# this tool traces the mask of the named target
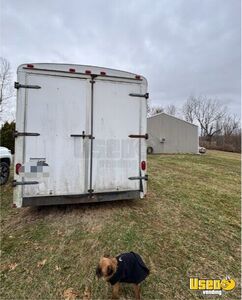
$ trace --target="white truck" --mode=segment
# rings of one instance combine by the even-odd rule
[[[10,168],[12,161],[12,159],[11,150],[5,147],[0,147],[0,185],[6,184],[9,178],[10,172]]]
[[[98,202],[126,199],[143,198],[146,194],[147,179],[146,168],[147,110],[147,80],[142,76],[123,71],[91,66],[62,64],[52,64],[38,63],[19,65],[17,72],[17,81],[15,85],[17,92],[17,102],[15,144],[14,200],[14,207],[49,205]]]

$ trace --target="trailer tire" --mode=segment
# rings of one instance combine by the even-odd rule
[[[10,168],[9,165],[5,162],[0,162],[0,185],[6,184],[8,180],[10,172]]]
[[[147,146],[147,154],[152,154],[153,152],[153,148],[149,146],[148,148]]]

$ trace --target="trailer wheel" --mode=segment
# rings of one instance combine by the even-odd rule
[[[6,184],[8,180],[10,172],[10,170],[9,165],[5,162],[0,162],[0,185]]]
[[[153,148],[149,146],[148,148],[147,146],[147,154],[152,154],[153,152]]]

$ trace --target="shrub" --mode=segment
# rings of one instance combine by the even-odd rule
[[[14,154],[14,138],[13,133],[15,129],[15,122],[10,122],[12,123],[5,122],[1,128],[0,131],[0,145],[6,147],[11,150],[12,154]]]

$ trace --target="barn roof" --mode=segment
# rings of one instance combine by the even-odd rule
[[[182,119],[168,114],[163,112],[159,112],[161,113],[158,113],[152,116],[147,117],[147,119],[149,119],[159,116],[164,115],[170,117],[188,124],[191,125],[198,127],[198,125],[191,123]]]

